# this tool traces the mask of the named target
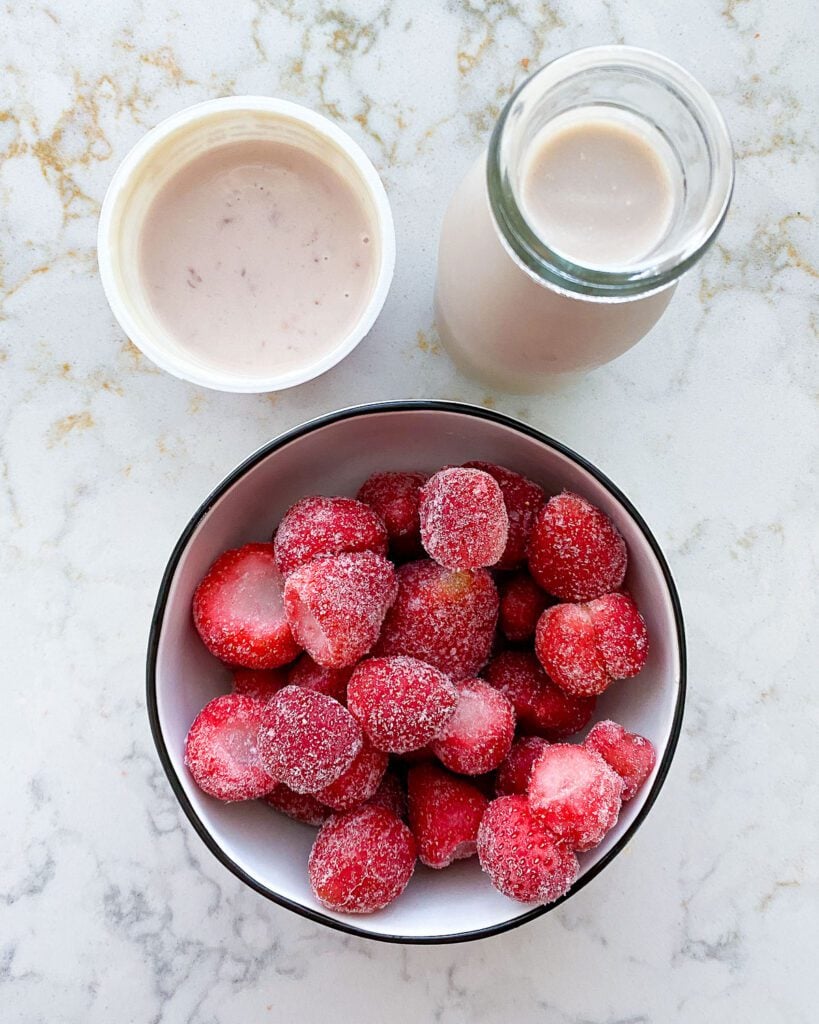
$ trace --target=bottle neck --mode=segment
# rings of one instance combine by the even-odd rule
[[[733,184],[733,153],[726,125],[715,103],[705,89],[676,63],[648,51],[622,45],[583,49],[558,58],[534,74],[510,98],[495,127],[489,144],[486,173],[490,206],[503,241],[526,269],[545,283],[575,294],[613,298],[637,297],[670,285],[699,260],[715,239],[728,211]],[[555,121],[582,115],[588,108],[613,121],[627,122],[650,141],[667,170],[672,193],[672,205],[667,227],[650,251],[622,266],[595,266],[572,260],[569,254],[560,252],[526,212],[523,197],[524,171],[532,155],[533,144]]]

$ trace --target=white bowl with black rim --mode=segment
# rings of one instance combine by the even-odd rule
[[[204,844],[227,869],[263,896],[303,916],[345,932],[390,942],[439,943],[472,940],[505,931],[545,914],[587,885],[623,850],[649,812],[667,776],[680,731],[684,706],[686,657],[683,619],[675,585],[657,541],[631,502],[599,469],[571,450],[529,426],[485,409],[448,402],[419,401],[372,404],[336,412],[296,427],[260,448],[224,479],[194,514],[173,550],[161,584],[152,623],[147,660],[147,706],[157,750],[175,796]],[[230,689],[229,671],[206,651],[193,626],[190,603],[197,583],[220,552],[250,541],[268,540],[281,515],[295,500],[308,494],[354,495],[363,479],[378,469],[418,469],[428,471],[474,459],[503,464],[539,482],[549,494],[568,489],[584,496],[612,517],[629,547],[627,584],[646,620],[652,642],[648,663],[636,679],[617,683],[598,700],[595,720],[611,718],[650,739],[659,753],[654,772],[637,796],[623,807],[618,823],[597,848],[580,856],[580,876],[568,894],[549,907],[526,907],[496,892],[474,858],[436,872],[419,865],[405,893],[388,908],[372,915],[348,915],[327,910],[314,897],[308,884],[307,860],[316,830],[282,816],[260,801],[225,805],[199,791],[183,764],[185,736],[194,717],[209,699]]]

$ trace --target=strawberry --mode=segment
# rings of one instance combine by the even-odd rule
[[[450,774],[434,764],[420,764],[411,768],[408,777],[408,795],[409,823],[418,845],[418,856],[422,863],[431,868],[440,869],[446,867],[456,860],[475,855],[478,830],[488,800],[475,786]]]
[[[353,665],[372,648],[378,637],[384,617],[395,597],[397,590],[395,571],[388,560],[372,552],[366,551],[318,558],[294,571],[287,579],[284,590],[284,604],[287,620],[295,637],[317,663],[325,667],[338,669]]]
[[[384,556],[387,551],[387,532],[383,523],[371,508],[356,500],[344,497],[311,496],[302,499],[288,509],[281,521],[274,537],[276,563],[283,577],[287,578],[293,571],[320,555],[333,555],[349,552],[371,551]]]
[[[598,754],[580,745],[552,744],[543,751],[533,765],[528,792],[531,809],[545,827],[575,850],[586,851],[599,844],[607,833],[616,823],[619,813],[623,788],[623,781]]]
[[[223,801],[239,801],[259,798],[274,788],[275,780],[266,769],[260,757],[257,740],[265,704],[253,697],[239,694],[230,694],[213,698],[199,713],[190,728],[185,742],[185,763],[196,784],[207,794]]]
[[[435,561],[449,569],[475,569],[495,564],[504,552],[508,538],[509,522],[502,492],[494,478],[481,470],[451,467],[434,474],[421,489],[419,509],[421,537],[424,548]]]
[[[557,686],[546,674],[535,656],[527,651],[505,651],[491,660],[485,671],[487,680],[507,696],[514,706],[520,727],[525,731],[544,736],[550,740],[561,739],[576,733],[589,722],[595,708],[595,698],[574,696]]]
[[[311,887],[317,899],[331,910],[347,913],[368,913],[384,908],[402,893],[413,873],[416,857],[416,843],[409,828],[384,807],[366,806],[343,814],[333,815],[321,828],[309,856],[308,870]]]
[[[482,680],[474,679],[458,683],[458,701],[453,714],[431,745],[433,752],[448,769],[461,774],[478,775],[494,770],[506,757],[513,741],[515,729],[515,712],[511,703],[501,692]]]
[[[495,568],[504,570],[515,569],[526,561],[530,535],[539,511],[545,503],[545,495],[541,487],[525,477],[504,467],[487,462],[471,461],[464,464],[465,467],[481,470],[492,476],[500,486],[508,516],[509,526],[508,539],[502,555],[495,564]]]
[[[576,879],[579,872],[577,858],[570,848],[558,841],[533,814],[525,796],[513,795],[496,798],[486,810],[478,833],[477,850],[482,869],[488,874],[493,885],[506,896],[523,903],[550,904],[567,892]]]
[[[377,655],[407,655],[425,661],[456,679],[473,678],[487,660],[492,647],[498,611],[497,590],[487,570],[453,572],[427,559],[402,565],[397,571],[398,595],[386,617],[379,641],[373,652]]]
[[[609,720],[595,724],[586,738],[584,745],[601,756],[606,762],[623,780],[624,786],[622,797],[623,801],[632,799],[651,773],[656,762],[656,752],[650,741],[641,735],[629,732],[623,726]]]
[[[270,775],[299,793],[313,793],[337,780],[352,764],[362,747],[363,739],[359,725],[343,705],[323,694],[297,686],[286,686],[264,706],[258,740],[261,763]]]
[[[384,523],[387,531],[391,555],[402,560],[420,557],[423,553],[420,535],[419,502],[419,491],[427,479],[427,475],[419,472],[406,471],[402,472],[382,472],[373,474],[362,484],[356,498],[370,507]]]
[[[623,584],[627,566],[627,554],[624,540],[608,516],[585,499],[570,492],[564,492],[549,500],[539,513],[530,537],[529,548],[529,569],[534,579],[543,589],[564,601],[586,601],[617,589]]]
[[[353,672],[348,685],[348,707],[377,748],[399,754],[423,747],[440,733],[454,713],[458,698],[456,689],[448,677],[432,666],[406,656],[369,658],[361,662]]]
[[[233,665],[254,669],[268,669],[277,668],[293,660],[301,650],[293,637],[284,613],[281,576],[276,568],[272,543],[251,543],[224,553],[215,561],[196,589],[193,600],[194,623],[205,646],[219,659]]]

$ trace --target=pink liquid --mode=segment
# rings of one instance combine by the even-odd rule
[[[566,258],[586,266],[612,270],[625,268],[649,254],[667,234],[674,210],[674,192],[669,173],[658,152],[636,130],[609,120],[576,114],[564,120],[563,126],[548,125],[532,143],[532,152],[523,169],[522,202],[524,213],[538,236]]]
[[[249,141],[227,144],[196,157],[170,178],[150,205],[140,237],[141,275],[153,313],[182,347],[216,370],[257,375],[278,374],[305,367],[333,350],[355,326],[370,298],[377,272],[376,234],[370,215],[349,182],[316,155],[289,144],[272,141]]]

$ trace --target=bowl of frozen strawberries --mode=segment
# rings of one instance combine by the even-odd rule
[[[268,443],[229,475],[193,516],[171,556],[159,593],[149,644],[147,697],[153,733],[164,769],[184,812],[213,854],[241,880],[268,898],[314,920],[353,933],[392,941],[441,942],[482,937],[528,921],[571,897],[620,852],[644,819],[664,782],[680,729],[685,689],[684,631],[675,587],[656,540],[627,498],[592,464],[532,428],[486,410],[449,403],[405,401],[354,408],[311,421]]]

